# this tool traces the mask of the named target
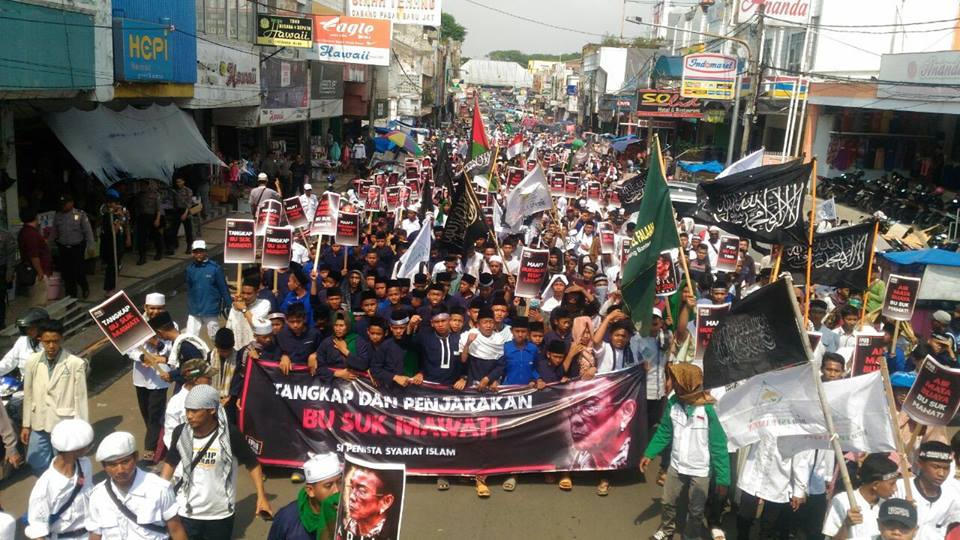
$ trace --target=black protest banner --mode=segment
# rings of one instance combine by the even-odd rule
[[[602,230],[599,232],[601,243],[601,254],[605,255],[608,254],[613,254],[615,251],[615,233],[611,230]]]
[[[244,264],[256,262],[255,222],[247,219],[236,219],[228,218],[226,221],[224,250],[224,263],[239,263]]]
[[[487,176],[492,167],[493,161],[493,151],[488,151],[479,155],[475,158],[465,163],[463,168],[458,172],[456,176],[463,174],[469,179],[475,176]]]
[[[311,235],[317,236],[322,235],[333,235],[336,233],[339,211],[340,195],[332,192],[326,192],[319,198],[317,210],[315,214],[314,222],[311,227]]]
[[[353,381],[337,379],[327,384],[300,365],[284,376],[277,363],[249,362],[242,402],[251,405],[243,408],[239,427],[262,464],[299,468],[311,452],[333,451],[352,454],[377,463],[403,462],[410,474],[450,474],[461,475],[582,470],[632,469],[638,465],[646,440],[646,421],[641,404],[645,394],[645,371],[639,366],[564,384],[552,384],[539,391],[525,386],[501,386],[497,393],[482,393],[470,388],[460,392],[429,383],[404,388],[374,387],[363,377]]]
[[[655,294],[658,296],[669,296],[675,294],[678,290],[678,278],[675,264],[670,250],[661,252],[657,260],[656,275],[656,289]]]
[[[719,305],[698,305],[696,309],[696,329],[695,360],[702,361],[711,340],[713,333],[729,310],[731,304],[723,304]]]
[[[406,482],[405,466],[401,463],[378,463],[362,459],[347,453],[344,457],[343,475],[339,493],[341,503],[337,505],[337,513],[334,540],[399,540]],[[362,503],[349,505],[349,501],[363,501],[372,498],[376,503],[376,510],[371,517],[369,506]]]
[[[263,236],[267,227],[277,227],[282,225],[283,217],[283,209],[280,201],[269,199],[261,202],[257,212],[256,231],[256,236]]]
[[[268,227],[264,236],[264,244],[263,248],[261,266],[267,269],[284,269],[288,268],[292,253],[292,229],[285,227]]]
[[[886,361],[886,352],[887,348],[884,342],[884,335],[858,333],[855,337],[855,343],[852,361],[852,376],[856,376],[881,370],[881,362]]]
[[[819,345],[822,339],[822,332],[812,332],[807,332],[809,340],[810,346],[811,351],[815,351]]]
[[[834,229],[823,233],[815,233],[812,251],[813,259],[811,266],[811,281],[816,284],[840,287],[848,287],[861,290],[866,288],[870,255],[873,250],[873,239],[874,225],[872,221],[861,224]],[[781,268],[792,273],[805,275],[807,268],[807,248],[805,240],[801,245],[795,244],[784,246]]]
[[[625,180],[616,190],[621,205],[625,213],[628,215],[638,211],[644,194],[646,178],[646,174],[642,173]]]
[[[309,222],[301,203],[300,198],[295,196],[284,200],[283,203],[284,214],[289,225],[295,228],[304,228],[308,226]]]
[[[716,270],[723,272],[730,272],[735,271],[739,257],[739,237],[723,236],[720,239],[720,245],[717,260]]]
[[[549,257],[549,250],[542,250],[530,249],[523,247],[520,257],[520,267],[517,280],[515,295],[524,298],[534,298],[539,297],[547,274],[547,265]]]
[[[960,405],[960,370],[946,367],[939,363],[932,356],[927,356],[922,363],[915,381],[905,399],[902,409],[909,417],[920,424],[946,426],[955,416]]]
[[[796,300],[789,280],[779,280],[755,291],[732,305],[729,312],[715,329],[704,354],[704,387],[715,388],[746,379],[755,375],[808,361],[804,346],[804,340],[808,340],[791,306]]]
[[[100,304],[89,310],[89,313],[103,333],[120,353],[125,353],[140,346],[156,334],[150,325],[122,289]]]
[[[447,250],[454,254],[459,254],[466,256],[469,247],[473,246],[476,240],[484,236],[488,230],[475,197],[468,193],[468,189],[474,189],[465,182],[458,182],[452,199],[452,203],[442,232],[437,241],[439,247]]]
[[[740,237],[767,243],[789,244],[794,243],[805,245],[807,232],[804,219],[803,204],[812,163],[804,164],[797,160],[789,163],[757,167],[713,181],[699,184],[696,218],[698,222],[717,226]]]
[[[335,243],[345,246],[359,246],[360,221],[360,217],[358,213],[353,213],[341,212],[337,221],[335,233]]]
[[[382,205],[381,200],[381,186],[369,186],[365,188],[364,195],[364,209],[368,212],[375,212],[380,210]]]
[[[551,172],[549,175],[549,183],[551,195],[555,197],[562,196],[565,194],[564,188],[564,174],[557,172]]]
[[[599,202],[601,199],[602,190],[600,182],[589,182],[586,186],[587,199],[590,200]]]
[[[885,294],[882,310],[882,316],[892,320],[908,321],[912,318],[922,278],[917,278],[892,274],[888,278],[886,285]]]

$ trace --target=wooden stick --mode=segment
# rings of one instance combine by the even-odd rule
[[[917,422],[914,427],[911,431],[911,436],[908,444],[908,448],[912,450],[915,445],[920,432],[925,426]]]
[[[876,242],[876,238],[878,234],[879,225],[879,221],[875,221],[875,225],[871,245],[871,249],[869,255],[869,259],[867,280],[866,289],[864,292],[863,300],[861,308],[860,320],[862,324],[866,316],[867,302],[869,295],[869,291],[872,284],[872,272],[874,264],[874,258]]]
[[[242,285],[242,263],[238,263],[237,266],[237,282],[236,291],[238,295],[240,294]]]
[[[347,246],[341,246],[344,252],[344,260],[343,271],[344,275],[346,275],[348,266],[348,251],[349,247]]]
[[[809,315],[811,292],[811,275],[812,269],[813,247],[816,219],[816,194],[817,192],[816,159],[813,159],[811,178],[812,185],[811,194],[812,201],[810,215],[810,223],[808,237],[807,260],[806,268],[804,298],[804,307],[803,328],[806,329],[809,319]]]
[[[316,250],[313,263],[313,270],[317,270],[318,268],[320,253],[322,245],[322,239],[323,235],[319,235],[318,240],[316,246]]]
[[[851,509],[859,509],[855,496],[849,473],[845,465],[843,452],[838,438],[833,435],[837,433],[834,424],[830,408],[819,372],[816,368],[816,364],[812,361],[813,355],[808,338],[801,341],[816,387],[828,434],[831,435],[830,441],[841,476]],[[795,296],[791,294],[790,304],[798,321],[801,317],[801,313]],[[793,283],[791,276],[786,276],[787,283],[792,289]]]
[[[771,283],[779,278],[779,272],[781,264],[783,250],[783,246],[777,243],[778,249],[778,254],[773,267],[771,275]]]
[[[900,456],[899,464],[901,474],[904,480],[905,492],[907,500],[913,500],[912,489],[910,479],[910,471],[907,465],[907,457],[903,441],[900,432],[895,398],[893,392],[887,360],[883,358],[880,363],[880,367],[888,406],[888,412],[891,428],[893,430],[897,447],[897,451]],[[894,348],[896,338],[894,338]]]

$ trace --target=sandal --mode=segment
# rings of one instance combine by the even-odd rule
[[[436,487],[438,491],[445,491],[450,488],[450,484],[448,479],[444,477],[437,477],[437,483]]]
[[[658,486],[664,486],[666,481],[667,475],[666,471],[660,471],[657,478],[656,482]]]
[[[516,489],[517,481],[516,477],[511,476],[504,481],[502,485],[504,491],[511,492]]]
[[[558,487],[564,491],[568,491],[572,490],[573,485],[572,480],[569,476],[564,476],[559,482]]]
[[[483,498],[487,498],[491,496],[491,492],[488,486],[482,480],[476,479],[476,492],[478,497]]]
[[[605,479],[601,479],[597,487],[597,495],[603,497],[607,496],[609,493],[609,482]]]

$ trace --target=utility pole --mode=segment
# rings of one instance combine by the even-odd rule
[[[749,149],[750,135],[751,130],[756,114],[756,106],[759,95],[761,83],[761,69],[760,65],[762,61],[763,48],[765,4],[762,3],[757,6],[758,21],[756,31],[756,43],[754,49],[756,53],[750,56],[750,72],[753,94],[747,101],[743,118],[743,125],[740,155],[745,155]]]

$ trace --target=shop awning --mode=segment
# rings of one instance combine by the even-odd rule
[[[170,180],[176,168],[192,164],[223,164],[219,158],[211,152],[192,119],[175,105],[154,105],[143,109],[128,107],[118,112],[101,105],[90,111],[75,109],[46,115],[45,121],[82,167],[108,185],[123,178],[148,178]]]
[[[920,101],[889,98],[861,97],[833,96],[819,96],[811,94],[808,99],[809,104],[841,107],[846,109],[855,108],[942,114],[960,114],[960,101]]]

